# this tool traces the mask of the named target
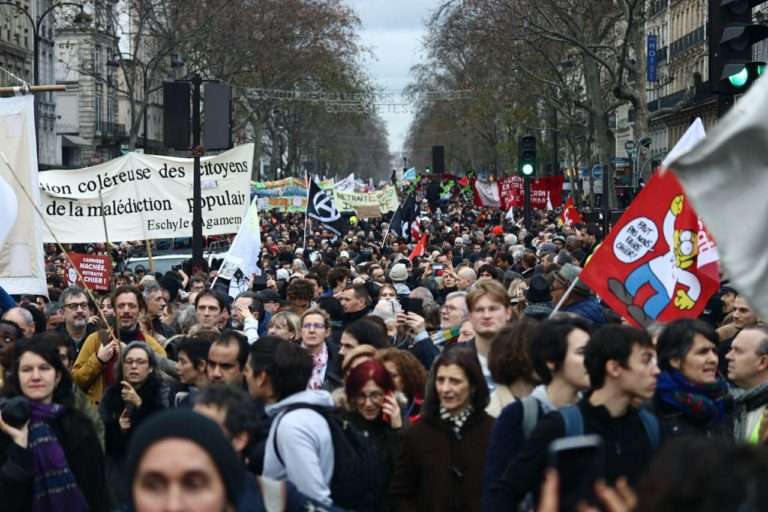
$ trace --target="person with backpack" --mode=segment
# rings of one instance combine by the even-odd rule
[[[399,512],[479,512],[481,508],[482,481],[488,441],[494,420],[485,411],[489,401],[489,391],[476,352],[470,347],[456,346],[443,352],[435,361],[430,372],[420,421],[402,433],[400,453],[389,490]]]
[[[646,331],[623,325],[607,325],[594,332],[585,349],[584,360],[593,390],[576,404],[564,407],[541,418],[519,455],[506,469],[502,477],[491,484],[487,510],[494,511],[515,510],[529,492],[538,490],[543,479],[550,445],[555,439],[590,434],[600,435],[605,448],[605,479],[610,486],[620,477],[625,477],[631,485],[635,484],[652,459],[660,444],[661,436],[659,421],[656,416],[646,410],[635,408],[634,404],[649,400],[654,396],[659,370],[651,338]],[[567,479],[570,475],[560,475],[560,479]]]
[[[281,343],[274,346],[273,362],[268,369],[255,377],[261,380],[261,389],[266,390],[264,394],[270,396],[265,412],[273,420],[265,446],[263,476],[277,480],[287,480],[294,484],[304,495],[325,505],[332,505],[330,484],[334,469],[334,447],[328,422],[316,408],[331,408],[335,405],[328,391],[306,389],[313,371],[313,358],[307,351],[296,344]],[[249,390],[253,391],[253,386],[248,371]]]
[[[365,433],[344,419],[344,412],[336,409],[331,395],[327,391],[305,389],[313,371],[313,357],[302,347],[267,335],[251,346],[245,376],[250,396],[264,403],[267,421],[271,422],[264,448],[264,462],[262,476],[276,480],[288,480],[305,496],[325,506],[333,505],[350,510],[369,510],[375,497],[371,490],[378,484],[381,473],[377,464],[374,444]]]
[[[484,502],[487,506],[490,485],[502,476],[504,471],[520,452],[541,417],[561,407],[576,403],[582,392],[589,388],[589,378],[584,363],[584,352],[592,330],[590,323],[581,317],[569,317],[543,321],[531,331],[529,341],[532,368],[543,383],[535,388],[532,394],[514,402],[503,409],[494,426],[489,443],[484,484]],[[524,328],[526,322],[515,324],[508,329]]]

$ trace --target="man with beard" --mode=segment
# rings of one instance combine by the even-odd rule
[[[57,330],[64,335],[77,354],[86,338],[97,329],[93,324],[88,322],[89,316],[89,304],[88,299],[83,289],[79,287],[73,286],[64,290],[59,298],[62,305],[64,322]]]
[[[137,288],[130,286],[124,286],[116,288],[112,295],[112,303],[115,313],[116,323],[111,332],[119,337],[110,339],[110,331],[100,330],[87,337],[73,366],[72,379],[86,394],[90,402],[96,405],[100,402],[105,389],[116,381],[118,370],[116,366],[121,348],[133,341],[142,341],[148,344],[152,350],[162,358],[167,357],[164,349],[151,335],[143,333],[139,327],[139,317],[147,309],[141,293]]]

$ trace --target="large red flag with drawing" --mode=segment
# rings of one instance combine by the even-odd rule
[[[710,298],[719,288],[719,260],[716,245],[686,197],[680,184],[672,172],[661,174],[656,173],[628,208],[581,273],[579,278],[588,285],[615,311],[636,325],[645,326],[654,321],[667,322],[683,317],[694,318],[701,314]]]

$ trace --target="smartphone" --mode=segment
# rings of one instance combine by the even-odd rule
[[[390,424],[391,420],[391,419],[390,415],[384,412],[382,408],[382,414],[381,412],[382,417],[382,421],[387,424]],[[387,392],[386,397],[388,397],[392,394]]]
[[[400,300],[404,312],[409,313],[411,312],[419,315],[423,317],[424,316],[423,307],[423,299],[405,297],[401,297]]]
[[[444,269],[444,265],[443,264],[435,263],[431,265],[432,270],[442,270]]]
[[[560,482],[560,511],[576,511],[579,503],[583,501],[590,505],[597,503],[594,491],[595,482],[605,478],[605,461],[604,446],[600,437],[596,435],[587,435],[557,439],[550,444],[549,451],[549,465],[557,470]]]

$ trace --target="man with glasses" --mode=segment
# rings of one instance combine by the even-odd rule
[[[79,287],[73,286],[66,289],[61,293],[60,301],[62,305],[64,322],[62,326],[57,330],[66,337],[77,354],[88,336],[97,330],[94,324],[89,323],[90,312],[88,299],[83,289]]]

